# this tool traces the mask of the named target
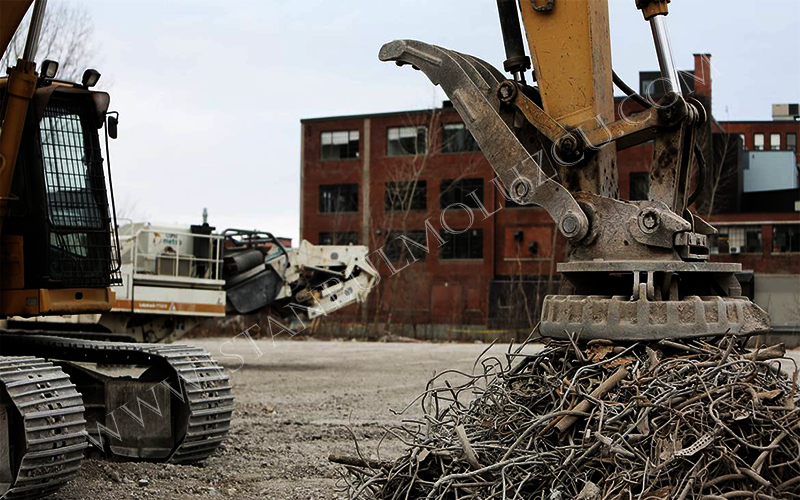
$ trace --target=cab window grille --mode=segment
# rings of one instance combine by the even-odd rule
[[[116,249],[111,240],[112,223],[103,168],[103,160],[97,135],[91,125],[94,119],[91,113],[81,108],[78,101],[63,99],[54,96],[48,104],[40,124],[40,128],[50,246],[49,257],[49,279],[66,287],[91,286],[105,286],[121,283]]]

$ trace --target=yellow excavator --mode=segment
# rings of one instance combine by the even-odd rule
[[[58,80],[58,61],[34,62],[47,0],[0,0],[0,53],[4,52],[33,4],[23,55],[0,81],[0,318],[106,312],[116,301],[111,287],[120,283],[119,251],[108,157],[108,139],[117,137],[117,116],[108,110],[110,95],[93,89],[101,73],[88,68],[80,83]],[[205,350],[182,345],[130,344],[61,338],[44,332],[1,330],[0,335],[0,498],[40,498],[55,491],[74,476],[90,443],[115,456],[178,463],[193,463],[205,459],[222,443],[228,432],[234,404],[228,377]],[[137,366],[138,376],[110,377],[96,370],[97,364]]]
[[[735,275],[741,264],[709,262],[708,238],[717,231],[690,210],[702,190],[706,170],[701,151],[694,136],[707,117],[703,105],[683,90],[676,70],[666,26],[669,0],[636,0],[636,6],[650,24],[659,63],[664,96],[658,100],[635,93],[612,71],[608,0],[497,0],[506,57],[504,72],[475,57],[419,41],[401,39],[382,46],[379,59],[421,70],[434,84],[442,86],[505,187],[507,198],[521,205],[534,204],[546,209],[569,244],[568,261],[557,266],[562,277],[558,294],[545,297],[540,325],[541,334],[554,338],[608,339],[617,341],[686,338],[730,334],[744,336],[769,331],[769,315],[745,297]],[[619,198],[616,162],[617,151],[649,141],[655,143],[649,182],[649,200],[628,202]],[[615,119],[613,88],[615,84],[641,106],[641,111]],[[531,53],[526,54],[520,16]]]

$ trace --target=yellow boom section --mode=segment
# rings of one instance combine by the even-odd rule
[[[33,1],[34,0],[0,0],[0,54],[4,53]]]

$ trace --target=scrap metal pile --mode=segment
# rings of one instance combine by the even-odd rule
[[[408,445],[407,451],[394,462],[332,456],[331,461],[345,464],[342,487],[350,498],[377,499],[534,499],[553,500],[760,499],[800,499],[800,400],[797,389],[797,367],[791,364],[782,345],[748,351],[740,339],[729,337],[714,340],[670,341],[616,345],[606,341],[550,341],[538,355],[522,356],[522,347],[500,359],[495,357],[480,358],[476,375],[447,371],[435,376],[420,399],[425,417],[387,431]],[[790,378],[781,369],[781,359],[795,376]]]

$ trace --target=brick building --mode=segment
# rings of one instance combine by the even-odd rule
[[[383,279],[371,295],[368,306],[336,313],[340,321],[405,325],[413,335],[423,337],[474,338],[476,331],[491,329],[526,332],[538,321],[540,300],[557,287],[556,263],[564,259],[565,246],[546,211],[537,207],[520,207],[506,201],[491,169],[453,107],[445,102],[442,108],[393,113],[302,119],[301,182],[301,237],[318,244],[365,244],[372,250],[371,260]],[[735,260],[753,272],[742,274],[746,289],[771,312],[777,304],[800,305],[800,217],[796,141],[800,121],[718,123],[711,118],[700,133],[700,142],[708,161],[710,175],[702,198],[709,201],[696,209],[721,229],[714,243],[712,260]],[[653,145],[648,143],[619,152],[620,194],[623,199],[641,199],[647,197],[647,178],[653,152]],[[711,109],[710,55],[695,55],[695,69],[683,74],[684,91]],[[800,306],[796,313],[778,314],[779,326],[789,331],[800,325]],[[658,97],[658,89],[652,84],[658,73],[642,72],[639,89]],[[632,113],[640,109],[632,100],[618,98],[617,112]],[[424,245],[427,228],[429,254],[412,244],[397,244],[398,234]],[[770,182],[749,173],[772,168],[780,174]],[[763,152],[755,134],[763,134]]]

